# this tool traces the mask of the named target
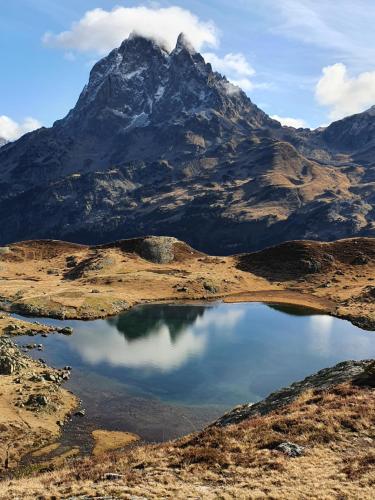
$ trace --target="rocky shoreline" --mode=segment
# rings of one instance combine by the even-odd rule
[[[310,390],[326,390],[336,385],[359,379],[366,380],[369,385],[375,386],[375,361],[371,359],[358,361],[351,360],[342,362],[334,366],[323,369],[301,381],[296,382],[273,393],[258,403],[240,405],[224,415],[212,424],[214,426],[223,426],[237,424],[245,420],[261,415],[261,416],[281,408],[290,404],[294,401],[304,392]]]
[[[35,346],[30,344],[21,349],[13,341],[9,335],[0,335],[0,383],[1,401],[0,424],[2,445],[0,451],[0,473],[16,467],[25,454],[37,448],[44,446],[57,438],[64,423],[76,406],[78,402],[75,396],[61,387],[70,376],[70,367],[58,369],[47,366],[43,359],[35,360],[26,354]],[[10,329],[14,333],[24,331],[25,321],[19,327]],[[35,328],[34,324],[30,324],[31,331]],[[9,327],[4,330],[9,331]]]

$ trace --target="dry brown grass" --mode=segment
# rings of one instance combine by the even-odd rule
[[[229,301],[252,301],[281,302],[312,307],[323,312],[351,318],[367,327],[375,324],[375,306],[372,294],[375,264],[375,241],[370,238],[354,238],[330,243],[308,242],[291,242],[260,252],[246,255],[215,258],[202,255],[181,242],[175,244],[173,261],[168,264],[157,264],[146,260],[136,252],[137,240],[128,240],[98,247],[90,247],[60,242],[34,241],[12,244],[8,253],[0,257],[2,264],[0,271],[1,298],[10,301],[15,309],[34,315],[90,319],[108,316],[139,303],[156,301],[193,300],[224,298]],[[306,263],[310,260],[317,260],[321,265],[321,272],[313,273],[306,272]],[[205,289],[204,282],[212,283],[216,292]],[[364,258],[364,263],[356,264],[358,257]]]
[[[327,391],[308,391],[290,405],[268,415],[223,428],[214,427],[176,441],[158,445],[142,445],[126,452],[108,454],[105,458],[85,458],[48,473],[0,483],[0,499],[23,498],[65,498],[75,495],[112,495],[117,498],[213,498],[333,499],[373,499],[375,487],[375,458],[374,445],[375,413],[375,389],[344,384]],[[289,441],[305,446],[305,454],[298,458],[290,458],[275,450],[276,446],[283,441]],[[108,471],[122,474],[118,481],[103,479]]]

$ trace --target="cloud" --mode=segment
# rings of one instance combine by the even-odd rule
[[[248,62],[245,57],[242,53],[229,53],[221,58],[213,53],[205,53],[203,55],[206,60],[210,62],[215,69],[217,71],[225,74],[229,72],[239,75],[250,76],[254,75],[255,71]]]
[[[222,57],[210,52],[203,54],[205,60],[211,63],[213,67],[213,69],[227,76],[229,80],[232,84],[241,88],[246,91],[249,91],[253,89],[254,85],[248,77],[253,76],[255,71],[242,53],[229,53]]]
[[[373,32],[371,20],[375,18],[375,3],[368,0],[340,0],[340,2],[328,2],[324,0],[275,0],[266,0],[268,7],[268,11],[273,10],[277,15],[278,19],[274,27],[273,32],[310,44],[339,53],[342,58],[357,65],[365,63],[366,65],[375,58],[375,47],[373,41]]]
[[[198,335],[191,329],[187,329],[174,340],[167,324],[160,324],[148,336],[130,341],[123,337],[114,329],[108,331],[103,337],[103,331],[90,328],[82,328],[79,335],[75,336],[72,342],[84,360],[93,365],[105,362],[115,367],[146,368],[163,372],[167,372],[176,369],[185,363],[192,357],[198,356],[204,352],[207,341],[207,334]]]
[[[375,104],[375,71],[369,72],[364,72],[355,77],[350,77],[346,67],[343,63],[339,63],[323,68],[323,74],[316,86],[315,92],[315,96],[318,103],[329,108],[329,115],[332,120],[340,119],[348,115],[358,113],[363,111]]]
[[[188,10],[175,6],[163,8],[141,6],[137,7],[124,7],[118,6],[109,11],[99,8],[87,11],[79,21],[73,23],[70,30],[55,34],[48,32],[43,36],[43,41],[47,46],[62,48],[70,51],[87,52],[104,54],[116,47],[133,32],[148,37],[153,38],[167,45],[169,49],[173,48],[179,33],[184,32],[197,51],[206,45],[213,47],[217,46],[219,34],[215,24],[210,21],[206,22],[202,21]]]
[[[37,120],[31,117],[27,117],[20,123],[18,123],[9,117],[5,115],[0,115],[0,137],[5,139],[8,141],[13,141],[17,139],[26,133],[37,129],[41,127],[41,123]]]
[[[282,117],[278,115],[272,115],[271,118],[280,122],[282,125],[297,128],[307,128],[308,126],[305,120],[296,118],[286,117]]]
[[[80,324],[77,333],[68,339],[85,361],[93,365],[104,362],[116,367],[143,368],[164,372],[172,371],[185,364],[188,360],[204,354],[210,337],[215,334],[227,337],[236,334],[236,326],[245,314],[245,309],[240,306],[233,306],[228,310],[221,311],[214,307],[205,311],[203,317],[198,317],[192,325],[185,328],[174,337],[167,322],[161,320],[145,337],[129,340],[125,338],[118,332],[116,327],[110,328],[103,336],[103,327],[100,323],[88,325]]]
[[[72,24],[70,30],[55,34],[48,32],[43,36],[43,41],[47,46],[60,48],[65,51],[64,57],[68,60],[75,60],[75,52],[103,55],[116,47],[133,32],[156,40],[164,45],[170,50],[174,47],[178,36],[181,32],[185,34],[196,50],[200,51],[206,47],[216,48],[219,44],[219,31],[212,21],[203,21],[187,9],[175,6],[163,8],[152,6],[126,7],[118,6],[109,11],[99,8],[87,11],[82,18]],[[225,75],[232,84],[248,91],[258,88],[269,88],[269,84],[261,83],[256,85],[250,78],[256,73],[243,53],[228,53],[222,57],[212,52],[207,52],[202,55],[211,63],[215,70]],[[238,89],[233,87],[233,92],[238,92]]]

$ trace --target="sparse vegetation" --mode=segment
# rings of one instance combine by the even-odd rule
[[[158,445],[141,445],[124,452],[110,453],[104,456],[79,459],[46,473],[36,473],[0,484],[0,498],[13,499],[20,495],[26,499],[37,495],[41,498],[63,498],[76,495],[107,496],[126,498],[142,497],[147,498],[287,498],[291,499],[312,498],[372,498],[375,485],[375,457],[373,449],[373,431],[375,424],[375,391],[369,387],[360,387],[346,383],[328,390],[309,390],[289,405],[262,417],[253,418],[236,425],[211,428],[176,441]],[[305,454],[296,458],[291,458],[276,450],[276,446],[285,440],[305,446]],[[116,480],[106,478],[108,473],[116,474]]]

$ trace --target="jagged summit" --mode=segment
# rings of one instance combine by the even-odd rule
[[[116,49],[96,64],[91,71],[89,81],[82,92],[74,109],[70,111],[66,118],[55,123],[58,127],[77,128],[81,134],[85,129],[92,135],[115,134],[128,132],[136,128],[142,128],[153,125],[160,127],[163,122],[176,125],[180,125],[193,118],[209,120],[214,113],[225,119],[234,120],[233,126],[241,120],[241,130],[247,125],[249,129],[265,125],[274,125],[271,119],[257,108],[239,88],[235,93],[225,77],[213,72],[211,65],[206,63],[201,55],[196,52],[184,34],[180,34],[175,47],[170,53],[161,45],[152,39],[133,34]]]
[[[185,50],[193,54],[197,52],[196,51],[186,35],[184,33],[180,33],[177,39],[177,42],[175,47],[174,52],[177,53],[183,50]]]

